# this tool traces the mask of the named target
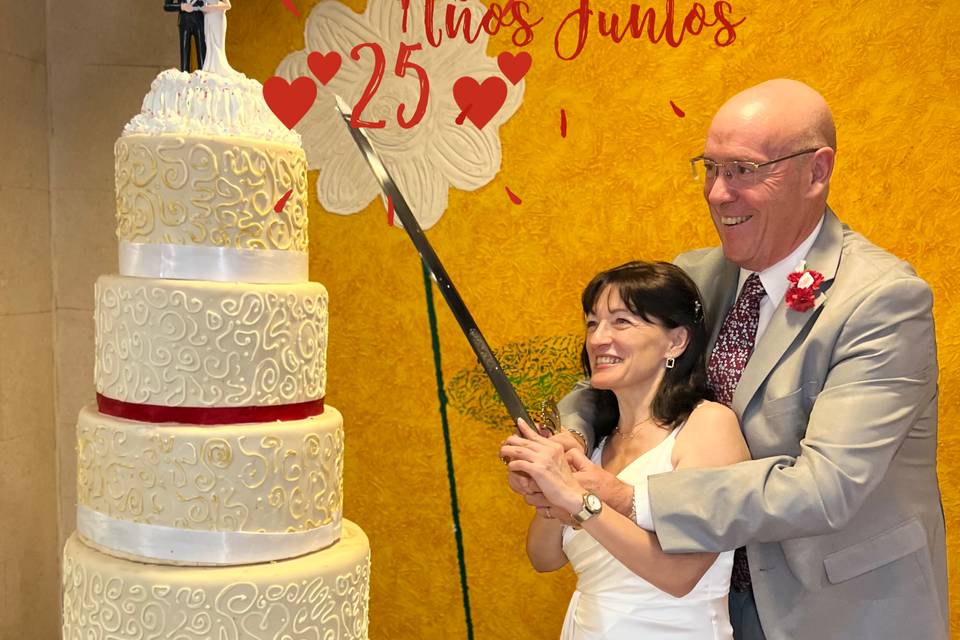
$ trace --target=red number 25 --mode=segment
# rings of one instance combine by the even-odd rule
[[[420,122],[425,114],[429,92],[429,81],[426,71],[419,65],[409,61],[411,53],[421,49],[423,45],[400,43],[395,69],[396,76],[404,78],[408,69],[413,71],[417,77],[419,85],[419,98],[412,117],[408,120],[403,117],[406,105],[400,104],[397,108],[397,121],[402,128],[411,128]],[[372,75],[351,115],[351,127],[383,128],[386,124],[385,120],[371,121],[361,120],[361,114],[375,94],[382,80],[386,64],[383,49],[379,43],[361,43],[352,48],[350,56],[359,62],[361,49],[370,48],[374,55],[374,67]]]

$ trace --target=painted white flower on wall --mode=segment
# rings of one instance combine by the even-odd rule
[[[358,103],[374,71],[374,55],[370,48],[359,49],[360,60],[351,59],[351,50],[360,43],[375,42],[382,46],[385,64],[381,83],[360,116],[367,121],[386,120],[386,127],[365,129],[423,228],[435,225],[447,207],[449,187],[472,191],[489,183],[500,169],[501,151],[498,129],[514,114],[522,101],[524,82],[508,83],[505,103],[481,130],[468,120],[458,126],[459,109],[453,97],[453,85],[460,77],[469,76],[480,82],[492,76],[502,77],[495,58],[486,55],[489,36],[484,32],[471,44],[461,36],[451,39],[444,34],[440,47],[431,46],[424,32],[424,0],[409,1],[407,32],[403,32],[403,3],[398,0],[370,0],[364,13],[358,14],[336,0],[325,0],[312,9],[305,27],[305,49],[290,54],[278,65],[276,74],[290,81],[299,76],[313,77],[307,61],[310,52],[338,52],[343,64],[326,86],[319,83],[315,104],[296,126],[303,140],[309,168],[320,170],[316,192],[321,205],[332,213],[349,214],[363,210],[381,191],[336,109],[333,94],[339,94],[353,108]],[[410,54],[409,60],[423,67],[429,79],[429,97],[423,119],[412,128],[403,129],[397,122],[397,106],[405,104],[404,119],[411,119],[421,91],[416,74],[410,69],[400,78],[395,73],[400,42],[423,46]],[[476,29],[486,9],[475,0],[456,2],[458,10],[471,10],[471,29]],[[434,30],[442,29],[445,3],[436,3]]]

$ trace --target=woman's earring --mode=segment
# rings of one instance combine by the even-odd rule
[[[669,356],[666,360],[665,367],[666,369],[670,369],[674,368],[675,364],[675,358]]]

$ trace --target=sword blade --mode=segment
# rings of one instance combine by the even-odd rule
[[[361,129],[351,126],[351,114],[349,106],[339,96],[335,95],[337,109],[344,121],[352,138],[357,145],[385,195],[392,201],[395,213],[427,267],[483,368],[514,422],[521,417],[529,426],[534,424],[514,388],[506,376],[460,295],[419,225],[408,204],[366,135]]]

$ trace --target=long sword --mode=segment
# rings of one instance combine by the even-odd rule
[[[521,417],[529,426],[534,424],[511,383],[504,374],[500,365],[438,257],[423,232],[402,194],[366,135],[361,129],[352,127],[350,108],[339,95],[335,95],[337,109],[384,193],[393,205],[395,213],[432,275],[449,307],[514,422]]]

